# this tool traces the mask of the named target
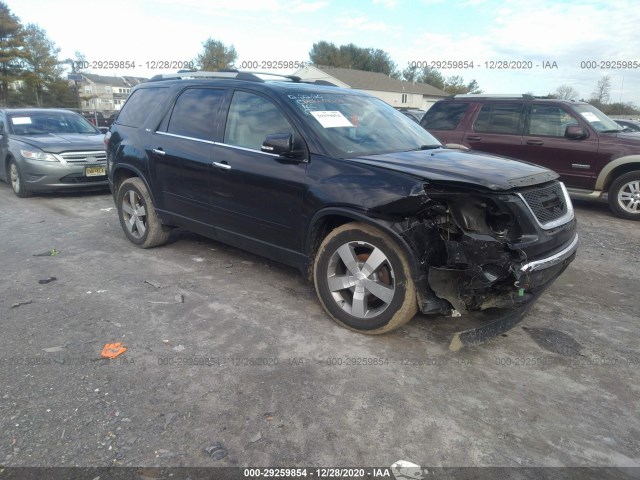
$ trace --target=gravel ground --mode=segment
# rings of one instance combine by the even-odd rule
[[[454,319],[420,316],[391,334],[369,338],[335,325],[321,309],[313,288],[295,270],[187,232],[176,231],[169,245],[151,250],[138,250],[123,237],[110,194],[56,194],[18,200],[6,184],[0,184],[0,327],[0,464],[6,466],[295,466],[390,465],[399,459],[430,466],[640,466],[640,381],[638,273],[640,245],[639,224],[614,218],[603,204],[576,202],[581,244],[577,259],[516,328],[484,345],[453,353],[447,349]],[[103,345],[121,341],[128,351],[114,360],[99,359]],[[33,256],[56,249],[57,255]]]

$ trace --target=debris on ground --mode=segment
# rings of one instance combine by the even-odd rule
[[[192,257],[192,261],[197,262],[195,263],[200,263],[204,261],[204,259],[203,257],[199,257],[195,256],[196,257]]]
[[[64,351],[65,347],[63,346],[57,346],[53,347],[47,347],[42,350],[48,353],[54,353]]]
[[[40,284],[47,284],[51,282],[56,280],[57,278],[54,276],[52,276],[45,279],[42,279],[37,282]]]
[[[26,305],[33,303],[33,300],[29,299],[31,300],[19,301],[17,302],[12,304],[11,306],[12,310],[13,308],[17,308],[21,306]]]
[[[144,283],[146,283],[158,289],[162,287],[163,286],[154,281],[148,280],[144,280]]]
[[[255,436],[250,439],[251,444],[252,443],[255,443],[259,441],[262,437],[260,432],[258,432]]]
[[[263,416],[265,420],[270,421],[274,420],[273,419],[273,413],[269,412],[266,412]]]
[[[185,347],[182,345],[180,344],[174,347],[173,348],[174,351],[180,352],[185,350]]]
[[[205,448],[204,451],[214,460],[220,460],[227,456],[227,452],[224,446],[219,442],[215,442],[210,446]]]
[[[169,301],[148,301],[148,303],[153,304],[177,304],[184,303],[184,296],[181,294],[177,294],[179,295],[175,295],[174,300],[173,302]]]
[[[53,248],[51,250],[36,254],[34,254],[32,255],[36,257],[47,256],[56,256],[60,253],[59,252],[57,249]]]
[[[127,351],[127,347],[122,346],[122,342],[117,342],[113,343],[106,343],[101,352],[101,357],[104,358],[114,359],[123,353]]]
[[[164,429],[166,430],[169,425],[174,421],[178,414],[177,412],[171,412],[164,415],[165,417]]]

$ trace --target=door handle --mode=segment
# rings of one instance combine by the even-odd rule
[[[162,156],[166,155],[166,152],[160,147],[152,149],[152,152],[158,155]]]
[[[539,140],[528,140],[525,142],[529,145],[540,146],[544,144],[544,142]]]
[[[475,136],[469,135],[471,136],[467,136],[467,140],[474,141],[479,141],[481,140],[481,136]]]
[[[231,167],[228,163],[224,162],[213,162],[213,165],[217,167],[222,169],[227,170],[231,169]]]

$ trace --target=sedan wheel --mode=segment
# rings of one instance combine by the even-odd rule
[[[11,160],[9,166],[9,173],[10,183],[14,192],[17,197],[23,198],[31,196],[31,193],[26,186],[26,184],[24,183],[22,175],[15,161],[16,160]]]

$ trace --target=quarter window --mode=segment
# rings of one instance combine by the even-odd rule
[[[453,130],[457,128],[465,113],[467,111],[468,103],[448,102],[439,102],[432,106],[423,117],[420,123],[422,127],[428,130]]]
[[[173,109],[167,130],[168,133],[194,138],[208,140],[213,140],[213,136],[215,131],[215,124],[218,112],[227,90],[220,89],[192,88],[186,90],[179,96]]]
[[[236,91],[233,96],[229,111],[225,130],[224,143],[256,150],[260,150],[267,135],[276,134],[294,134],[294,130],[277,106],[267,99],[258,95],[241,91]]]
[[[523,104],[516,103],[514,104],[499,104],[485,103],[482,108],[474,125],[474,131],[477,132],[503,134],[522,134],[522,120]]]
[[[130,96],[118,116],[116,123],[133,127],[139,127],[146,119],[155,106],[165,96],[160,94],[169,90],[165,87],[149,88],[139,89]]]

